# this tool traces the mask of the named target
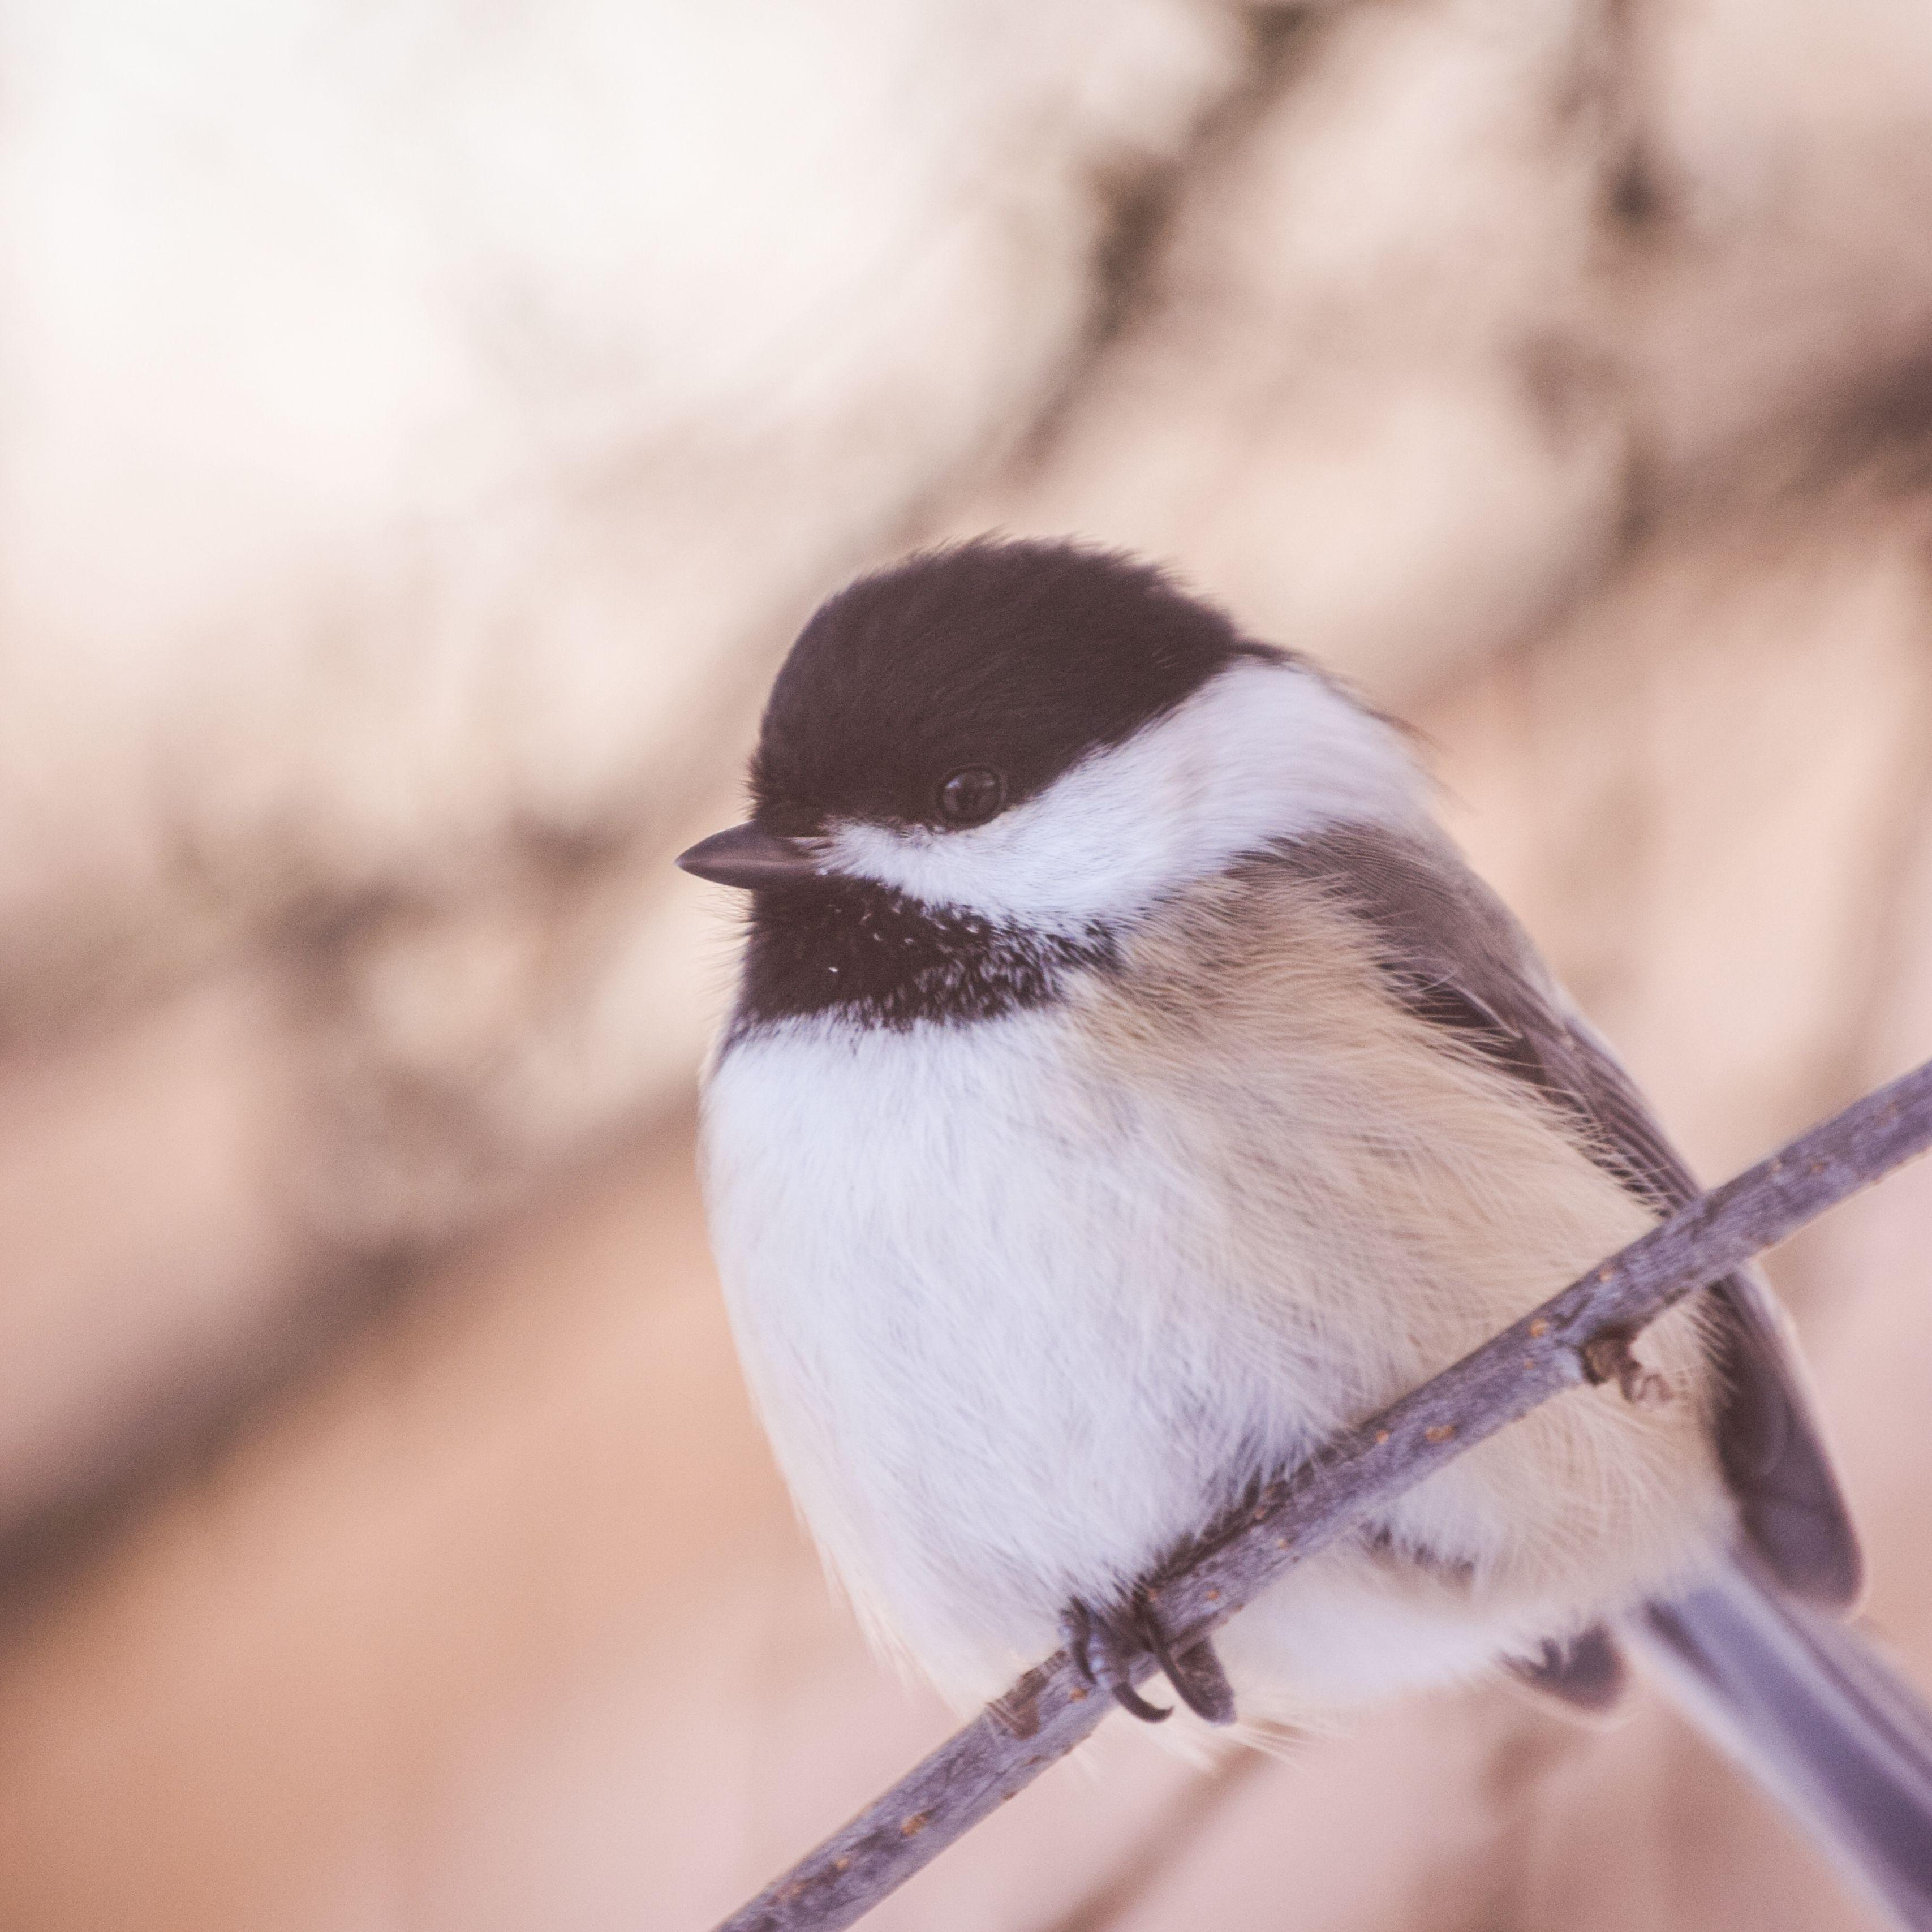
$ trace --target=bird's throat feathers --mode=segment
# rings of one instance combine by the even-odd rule
[[[1098,922],[1070,934],[995,920],[962,908],[929,906],[893,888],[860,878],[838,878],[802,890],[760,893],[753,902],[737,1007],[725,1046],[767,1024],[834,1012],[854,1024],[901,1029],[922,1023],[970,1024],[1055,1000],[1069,971],[1112,965],[1117,954],[1112,932]]]

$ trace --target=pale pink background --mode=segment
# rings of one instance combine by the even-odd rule
[[[872,1660],[820,1580],[745,1405],[710,1274],[690,1167],[694,1068],[728,984],[729,918],[668,856],[730,816],[760,690],[802,613],[856,567],[990,525],[1116,540],[1170,560],[1261,632],[1318,652],[1424,731],[1452,820],[1714,1179],[1932,1049],[1932,16],[1912,0],[1424,0],[1273,13],[1172,0],[346,9],[14,0],[0,23],[0,1922],[20,1932],[650,1932],[709,1924],[898,1772],[950,1720]],[[1649,1697],[1603,1731],[1487,1689],[1370,1714],[1352,1733],[1196,1772],[1118,1730],[993,1819],[878,1915],[881,1928],[1055,1932],[1198,1926],[1772,1932],[1872,1924],[1785,1825]],[[1932,1688],[1932,1169],[1842,1210],[1774,1261],[1805,1334],[1871,1548],[1870,1619]]]

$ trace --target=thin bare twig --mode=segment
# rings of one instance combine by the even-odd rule
[[[1331,1544],[1373,1510],[1562,1390],[1602,1379],[1600,1357],[1684,1296],[1732,1270],[1932,1145],[1932,1061],[1864,1098],[1661,1223],[1456,1364],[1322,1450],[1206,1534],[1177,1565],[1154,1580],[1162,1619],[1178,1653],[1219,1625],[1293,1564]],[[848,1925],[1090,1734],[1114,1705],[1086,1687],[1064,1650],[1033,1669],[894,1786],[728,1921],[718,1932],[830,1932]],[[1136,1679],[1152,1674],[1153,1658],[1142,1658]]]

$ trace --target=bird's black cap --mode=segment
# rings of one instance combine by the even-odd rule
[[[1181,592],[1156,568],[1113,552],[1068,542],[981,539],[928,553],[856,581],[823,604],[795,642],[771,692],[751,774],[758,824],[782,833],[808,832],[832,816],[906,824],[943,822],[936,803],[938,787],[962,768],[989,767],[1002,775],[1006,806],[1040,790],[1092,749],[1120,742],[1179,704],[1236,657],[1277,655],[1243,638],[1225,614]]]

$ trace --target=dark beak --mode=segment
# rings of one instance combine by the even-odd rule
[[[754,824],[745,824],[712,836],[680,854],[675,862],[682,869],[710,881],[746,890],[760,890],[806,883],[821,874],[821,867],[812,842],[770,833]]]

